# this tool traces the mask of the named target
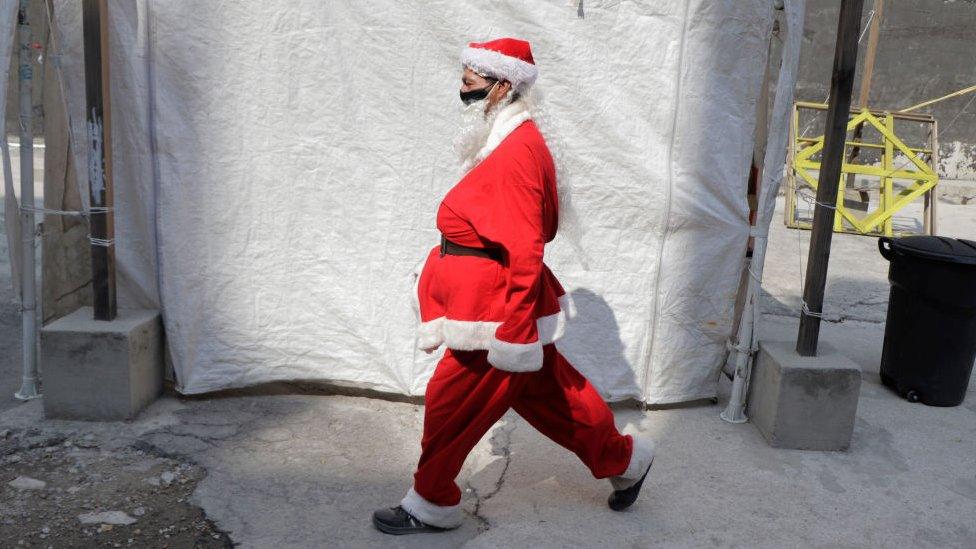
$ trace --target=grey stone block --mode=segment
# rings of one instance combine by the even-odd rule
[[[108,321],[94,321],[92,307],[83,307],[41,329],[41,370],[45,417],[81,420],[120,420],[132,418],[161,393],[163,385],[163,367],[162,330],[159,312],[155,310],[119,309],[116,320]]]
[[[772,447],[814,450],[846,450],[849,446],[853,430],[861,381],[861,368],[828,344],[820,343],[817,357],[802,357],[795,352],[795,342],[761,341],[752,373],[746,413]]]

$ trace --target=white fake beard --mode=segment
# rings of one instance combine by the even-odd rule
[[[485,145],[489,136],[498,108],[494,108],[491,112],[485,114],[485,99],[476,101],[468,105],[463,105],[460,111],[460,120],[459,129],[453,141],[453,148],[462,166],[466,165],[473,161],[476,156]]]

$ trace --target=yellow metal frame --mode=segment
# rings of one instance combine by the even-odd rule
[[[933,117],[925,115],[863,109],[859,112],[852,112],[847,128],[849,133],[859,125],[871,126],[881,134],[882,143],[847,141],[837,198],[834,231],[857,234],[894,236],[892,218],[894,214],[919,197],[925,196],[924,231],[933,235],[935,226],[934,190],[939,181],[935,167],[937,160],[937,126]],[[805,184],[816,192],[818,180],[811,172],[820,170],[821,163],[810,159],[823,150],[824,136],[806,137],[799,134],[800,109],[827,110],[827,104],[796,102],[793,109],[788,155],[786,225],[792,228],[810,229],[812,224],[797,219],[798,184]],[[879,181],[879,207],[866,215],[860,216],[844,207],[844,192],[848,174],[875,175]],[[931,124],[925,149],[909,147],[896,134],[895,122],[899,120],[907,120],[917,123]],[[847,147],[855,147],[881,149],[881,166],[846,162],[849,157]],[[895,193],[894,179],[910,182],[905,188]],[[895,154],[903,155],[908,161],[908,165],[895,166]]]

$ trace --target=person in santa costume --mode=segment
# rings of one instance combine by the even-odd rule
[[[511,408],[542,433],[576,454],[597,478],[609,478],[613,488],[608,503],[616,511],[632,506],[654,459],[652,441],[621,434],[615,427],[613,414],[593,386],[559,352],[553,343],[562,336],[567,318],[574,314],[570,298],[543,260],[545,244],[553,240],[558,228],[559,207],[554,160],[531,114],[526,95],[539,74],[528,42],[509,37],[482,43],[472,43],[461,52],[463,71],[460,93],[467,121],[454,145],[462,159],[463,176],[440,203],[436,224],[442,235],[441,243],[430,251],[416,288],[420,317],[418,345],[429,353],[443,345],[446,350],[426,388],[422,449],[413,484],[398,506],[374,512],[373,523],[381,531],[394,534],[441,531],[461,525],[460,492],[455,480],[467,455],[493,424]]]

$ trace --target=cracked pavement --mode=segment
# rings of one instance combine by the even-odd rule
[[[132,422],[94,423],[43,420],[40,402],[31,402],[0,414],[5,429],[40,429],[39,440],[58,440],[59,433],[93,433],[105,448],[130,448],[192,462],[206,470],[190,500],[240,547],[435,547],[546,547],[851,546],[965,546],[976,538],[976,446],[976,383],[971,384],[969,402],[952,409],[908,404],[881,386],[876,367],[882,336],[877,323],[825,324],[823,339],[839,346],[860,345],[851,358],[866,368],[853,443],[850,452],[807,452],[770,449],[753,425],[730,425],[717,419],[723,404],[642,411],[633,405],[615,405],[618,427],[650,435],[658,441],[659,453],[638,504],[628,512],[616,513],[605,507],[610,483],[593,478],[575,456],[536,432],[513,412],[507,415],[485,436],[467,460],[458,481],[463,488],[464,526],[447,533],[392,537],[375,532],[368,520],[373,509],[396,504],[409,486],[419,451],[423,406],[352,396],[247,392],[193,399],[163,398]],[[764,337],[777,337],[796,329],[794,320],[765,324]]]

